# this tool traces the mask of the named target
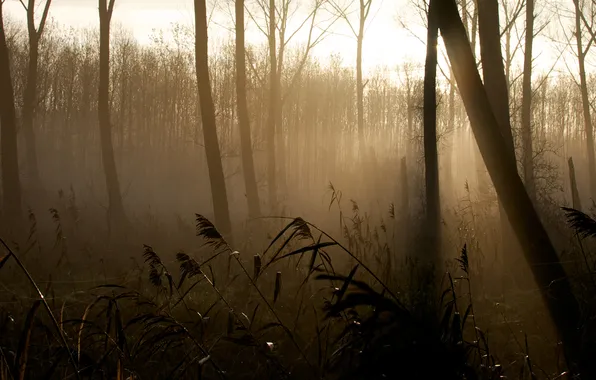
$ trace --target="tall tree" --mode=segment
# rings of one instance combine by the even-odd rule
[[[350,20],[347,11],[351,4],[345,7],[332,0],[331,5],[347,23],[357,42],[356,69],[357,110],[357,127],[359,139],[359,153],[361,158],[365,156],[364,110],[364,90],[365,84],[363,80],[362,64],[363,56],[363,45],[366,22],[369,16],[373,0],[358,0],[358,24],[356,29]]]
[[[251,137],[251,133],[246,94],[246,67],[245,34],[244,0],[236,0],[235,5],[235,26],[236,40],[235,44],[236,60],[236,89],[238,116],[238,123],[240,134],[243,171],[249,214],[250,218],[260,217],[260,205],[255,173]]]
[[[506,148],[505,154],[511,165],[517,167],[514,142],[511,125],[507,79],[502,55],[498,0],[478,0],[480,50],[483,72],[484,85],[490,104],[498,123],[501,134],[505,142]],[[504,267],[510,268],[503,280],[511,280],[522,278],[515,273],[510,273],[520,266],[516,259],[521,258],[521,251],[501,202],[499,201],[500,222],[501,230],[501,252]],[[504,281],[504,285],[510,285],[513,281]]]
[[[439,237],[440,202],[439,189],[439,178],[437,144],[437,109],[436,104],[437,99],[436,92],[437,60],[438,28],[438,17],[436,5],[434,0],[430,0],[428,7],[427,41],[424,84],[424,110],[423,114],[424,130],[424,145],[427,223],[426,230],[428,235],[427,238],[429,243],[428,252],[432,255],[431,264],[438,263]]]
[[[194,0],[195,26],[195,59],[197,83],[204,140],[213,204],[215,220],[216,225],[224,234],[231,235],[232,230],[229,212],[227,194],[222,162],[217,132],[215,111],[209,74],[208,56],[208,30],[206,4],[206,0]]]
[[[3,213],[6,220],[11,224],[19,224],[22,220],[22,199],[19,173],[16,120],[15,102],[10,69],[10,64],[3,13],[3,8],[4,0],[0,0],[0,112],[0,154],[2,177],[3,205]]]
[[[570,286],[569,280],[545,229],[512,162],[507,156],[507,146],[477,70],[475,60],[454,0],[445,0],[440,2],[440,16],[439,26],[446,48],[479,148],[497,192],[522,248],[527,261],[531,266],[535,280],[542,294],[543,300],[562,338],[567,357],[572,369],[576,370],[576,363],[586,364],[586,378],[594,378],[588,361],[584,362],[580,356],[580,336],[578,332],[580,317],[579,306]]]
[[[26,158],[28,175],[32,185],[35,190],[41,190],[41,183],[38,166],[37,152],[35,135],[33,129],[37,100],[37,83],[38,73],[39,45],[45,26],[48,14],[52,0],[46,0],[41,19],[38,27],[36,27],[35,18],[35,12],[36,0],[28,0],[27,5],[23,0],[19,0],[27,12],[27,24],[29,44],[29,59],[27,73],[27,79],[23,102],[22,119],[22,125],[26,146]]]
[[[436,87],[437,65],[438,23],[438,16],[436,4],[436,0],[430,0],[428,7],[427,40],[425,70],[423,89],[424,97],[423,106],[424,140],[425,180],[426,202],[426,236],[428,245],[426,249],[429,255],[427,262],[428,270],[425,274],[430,298],[425,300],[427,304],[432,305],[436,290],[436,275],[440,261],[440,202],[437,139],[437,104]]]
[[[536,201],[536,189],[534,175],[533,144],[532,139],[532,84],[531,80],[532,76],[532,59],[534,32],[534,0],[526,0],[526,18],[525,41],[524,64],[523,75],[522,116],[521,114],[522,128],[523,162],[525,184],[529,195],[532,200]]]
[[[275,0],[269,0],[269,28],[268,37],[270,66],[269,77],[269,108],[267,134],[268,180],[269,202],[271,210],[275,210],[277,206],[277,186],[275,152],[275,144],[277,113],[277,107],[279,107],[278,97],[279,89],[279,83],[277,79],[277,71],[278,67],[277,62],[276,31],[276,15]]]
[[[115,0],[109,0],[109,5],[107,0],[99,0],[100,40],[99,74],[98,97],[98,119],[100,131],[100,136],[102,157],[109,203],[108,208],[108,220],[111,227],[122,228],[126,222],[126,218],[124,210],[115,160],[112,137],[112,131],[110,111],[109,91],[110,83],[110,25],[115,3]]]
[[[286,188],[286,150],[284,134],[283,111],[286,101],[296,85],[306,64],[311,51],[317,45],[325,38],[330,27],[336,22],[339,17],[331,18],[325,27],[317,23],[317,16],[325,0],[314,0],[314,4],[303,19],[298,20],[296,30],[289,30],[290,15],[295,12],[290,6],[298,3],[293,0],[283,0],[275,1],[259,0],[255,3],[265,15],[268,22],[266,26],[261,26],[250,10],[248,14],[268,40],[269,50],[269,107],[267,117],[267,141],[268,183],[269,201],[272,212],[276,210],[278,201],[278,191]],[[284,63],[287,46],[306,25],[309,25],[306,44],[298,60],[297,66],[285,90],[282,86],[282,78],[285,70]],[[319,32],[315,33],[317,27]]]
[[[591,113],[590,109],[591,105],[589,97],[585,65],[586,57],[593,43],[596,33],[592,28],[592,24],[588,21],[583,11],[583,1],[581,4],[579,0],[573,0],[575,12],[575,24],[576,52],[578,60],[580,83],[580,88],[582,101],[585,133],[586,133],[586,143],[588,159],[588,164],[590,187],[590,195],[596,198],[596,161],[594,149],[594,143],[593,126],[591,118]],[[589,41],[584,48],[582,38],[582,33],[584,28],[581,26],[584,26],[590,37]],[[590,6],[595,7],[593,2]]]

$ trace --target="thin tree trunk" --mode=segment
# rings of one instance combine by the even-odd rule
[[[126,218],[124,210],[115,160],[111,130],[112,129],[110,117],[109,96],[110,72],[110,24],[114,6],[115,0],[110,0],[109,5],[107,4],[107,0],[99,0],[100,40],[99,76],[98,97],[98,119],[100,131],[100,138],[102,157],[109,203],[108,208],[108,219],[111,230],[117,223],[119,228],[122,228],[126,222]]]
[[[244,6],[244,0],[236,0],[235,6],[236,26],[236,88],[238,115],[238,123],[240,135],[243,171],[248,205],[249,217],[255,218],[260,216],[260,205],[255,173],[252,147],[250,121],[249,118],[246,94],[245,30]]]
[[[364,117],[364,89],[362,67],[362,56],[364,32],[365,20],[366,22],[365,13],[365,7],[364,0],[360,0],[360,11],[359,26],[357,38],[356,76],[357,96],[357,122],[359,146],[359,156],[362,163],[366,154],[365,150]]]
[[[575,10],[575,15],[576,39],[578,59],[580,80],[580,86],[583,110],[584,124],[586,135],[586,143],[588,159],[588,164],[590,187],[590,193],[591,197],[596,197],[596,166],[594,148],[593,131],[593,127],[591,118],[590,105],[586,76],[585,59],[587,51],[584,51],[581,35],[581,11],[579,3],[579,0],[574,0]]]
[[[19,174],[16,119],[15,102],[10,70],[9,53],[6,38],[3,16],[3,2],[0,0],[0,89],[0,120],[1,124],[0,137],[0,155],[2,175],[3,207],[4,220],[10,225],[15,225],[18,227],[22,222],[22,200],[20,179]]]
[[[533,41],[534,5],[533,0],[526,0],[526,27],[524,61],[522,107],[522,113],[521,117],[522,121],[523,160],[524,176],[525,184],[529,195],[532,200],[536,202],[536,190],[534,176],[533,145],[532,140],[532,86],[531,80],[532,74],[532,61]]]
[[[229,212],[226,187],[216,126],[215,108],[213,102],[211,85],[209,77],[208,54],[208,32],[206,4],[206,0],[194,0],[195,22],[195,55],[197,83],[204,140],[213,204],[216,227],[230,239],[232,230]]]
[[[578,332],[580,316],[578,303],[572,291],[567,275],[528,195],[516,169],[506,155],[507,147],[481,81],[469,43],[454,0],[445,0],[440,3],[440,29],[446,48],[475,136],[499,197],[523,249],[527,261],[532,269],[535,280],[542,293],[543,299],[559,333],[562,337],[567,358],[573,372],[577,369],[575,364],[589,364],[580,359],[580,336]],[[589,379],[594,377],[587,365],[585,374]]]
[[[268,180],[269,202],[270,211],[274,212],[277,207],[276,159],[275,148],[276,124],[276,110],[278,106],[277,102],[279,89],[277,87],[277,59],[276,36],[276,19],[275,15],[276,11],[275,4],[275,0],[270,0],[269,5],[269,43],[270,65],[270,84],[268,122],[267,132],[268,174]]]
[[[23,102],[22,125],[26,146],[26,153],[27,171],[31,185],[37,196],[42,189],[42,186],[39,173],[36,142],[33,126],[35,116],[37,97],[38,57],[39,57],[39,44],[46,22],[51,0],[47,0],[39,27],[36,31],[35,24],[35,0],[29,0],[27,8],[27,19],[29,43],[29,58],[27,74],[27,79]]]
[[[424,146],[425,168],[426,200],[426,226],[429,260],[429,265],[438,265],[439,247],[439,231],[440,207],[437,139],[436,88],[437,56],[438,28],[438,17],[435,0],[430,0],[428,8],[428,23],[424,86]]]

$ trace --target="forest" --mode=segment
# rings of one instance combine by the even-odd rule
[[[565,0],[535,4],[533,0],[406,0],[408,10],[394,21],[424,44],[424,60],[408,59],[395,66],[365,66],[367,33],[380,9],[381,0],[188,0],[192,25],[173,23],[170,30],[153,32],[150,43],[142,43],[124,26],[113,22],[122,0],[91,0],[98,21],[87,28],[68,28],[51,16],[62,0],[0,0],[0,379],[364,379],[533,380],[596,379],[596,163],[593,130],[595,117],[596,0]],[[332,53],[323,60],[315,52],[342,27],[355,57]],[[227,15],[229,38],[216,38],[215,12]],[[384,50],[409,49],[391,29],[386,32]]]

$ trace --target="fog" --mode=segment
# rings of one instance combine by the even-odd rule
[[[596,181],[592,125],[593,4],[541,4],[533,10],[535,39],[531,54],[525,57],[526,2],[456,3],[483,86],[470,91],[476,72],[462,72],[464,49],[454,41],[446,12],[429,26],[425,3],[337,2],[248,1],[241,6],[247,33],[236,33],[234,1],[195,1],[199,23],[195,29],[193,4],[116,3],[110,29],[101,36],[96,2],[75,3],[55,0],[39,41],[37,63],[32,77],[31,28],[28,33],[25,8],[35,5],[37,34],[46,2],[3,2],[0,46],[2,202],[0,273],[0,378],[100,378],[344,378],[431,378],[443,369],[454,379],[496,379],[505,376],[536,379],[590,378],[594,339],[593,202]],[[490,154],[486,131],[504,127],[496,99],[506,100],[517,176],[506,150]],[[429,107],[427,28],[439,30],[436,66],[436,107]],[[486,33],[492,19],[477,12],[489,3],[500,7],[500,45],[491,45]],[[484,68],[494,51],[500,52],[498,75],[507,90],[499,94]],[[244,75],[239,68],[237,40],[246,38]],[[571,33],[577,19],[584,45],[578,57],[578,36]],[[368,18],[358,30],[360,5]],[[485,100],[493,112],[477,111]],[[507,145],[507,134],[500,129],[497,136]],[[270,6],[277,8],[271,25]],[[51,354],[41,349],[47,339]],[[582,328],[564,325],[571,320]]]

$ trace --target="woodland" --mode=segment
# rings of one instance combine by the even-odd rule
[[[98,21],[87,29],[67,28],[52,20],[52,10],[60,0],[0,0],[0,379],[386,379],[531,380],[596,379],[596,161],[594,148],[596,0],[565,0],[535,4],[533,0],[409,0],[412,15],[395,21],[405,30],[424,25],[425,60],[367,70],[363,68],[365,36],[380,0],[192,0],[193,25],[172,25],[169,38],[157,31],[146,45],[112,20],[121,0],[96,0]],[[354,63],[335,53],[323,61],[312,53],[339,25],[346,26],[356,54]],[[231,39],[214,41],[211,17],[216,7],[229,11]],[[256,44],[246,37],[248,25],[256,27],[265,42]],[[555,53],[555,60],[542,65],[544,40]],[[7,13],[8,3],[18,4],[25,23]],[[388,30],[386,49],[404,49]],[[305,42],[294,43],[299,32]]]

